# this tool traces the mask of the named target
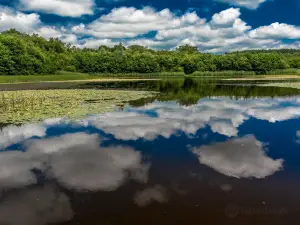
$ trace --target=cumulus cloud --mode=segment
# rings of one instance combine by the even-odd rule
[[[241,13],[238,8],[230,8],[215,14],[210,21],[200,18],[196,12],[191,12],[181,15],[177,15],[173,13],[168,9],[157,11],[150,7],[145,7],[141,9],[137,9],[133,7],[122,7],[114,9],[109,13],[88,24],[81,24],[72,27],[72,32],[80,36],[88,35],[93,37],[83,40],[83,44],[77,46],[88,47],[97,47],[102,44],[113,45],[118,43],[122,38],[125,45],[130,45],[137,44],[158,49],[165,48],[172,49],[179,45],[189,44],[197,47],[202,51],[216,53],[230,51],[264,48],[268,49],[270,48],[283,47],[281,41],[271,37],[261,38],[257,38],[253,35],[250,35],[251,27],[244,21],[240,17]],[[155,38],[141,38],[139,37],[152,31],[156,31]]]
[[[173,13],[168,9],[157,11],[150,7],[146,7],[142,9],[137,9],[133,7],[114,8],[111,13],[102,16],[98,19],[89,24],[82,24],[72,27],[72,31],[79,35],[90,35],[94,37],[86,40],[84,47],[88,46],[95,47],[99,44],[107,43],[109,45],[116,44],[116,42],[108,40],[119,38],[128,38],[123,44],[128,45],[136,44],[148,46],[155,48],[173,48],[179,45],[187,44],[197,46],[203,51],[210,51],[214,52],[221,51],[225,51],[224,46],[230,48],[238,48],[239,44],[247,47],[252,48],[266,44],[266,40],[253,41],[246,33],[251,27],[239,18],[241,10],[233,8],[228,9],[214,15],[210,23],[199,17],[196,12],[190,12],[179,16]],[[135,37],[146,34],[151,31],[156,31],[157,33],[153,39],[135,38]],[[228,42],[224,45],[224,41]]]
[[[88,38],[90,39],[85,39],[83,44],[79,44],[77,45],[78,47],[91,48],[97,48],[102,45],[109,46],[109,47],[113,47],[113,46],[118,44],[119,42],[111,40],[112,39],[98,39]]]
[[[263,3],[267,1],[268,0],[218,0],[216,1],[227,3],[231,5],[242,7],[245,7],[251,9],[256,9]]]
[[[59,28],[52,26],[40,26],[40,28],[33,32],[47,39],[53,38],[57,38],[66,43],[70,43],[71,44],[76,45],[78,41],[76,35],[71,33],[66,32],[65,28],[63,27]]]
[[[229,9],[222,11],[219,13],[214,14],[211,21],[211,24],[215,26],[228,27],[229,27],[233,26],[234,22],[240,17],[241,13],[240,14],[240,9],[236,8],[229,8]]]
[[[2,14],[0,26],[0,31],[11,28],[15,28],[26,33],[36,33],[46,38],[55,37],[78,47],[97,48],[101,45],[113,46],[121,42],[126,46],[136,44],[145,46],[156,49],[173,49],[180,45],[188,44],[198,47],[199,51],[214,53],[220,53],[253,49],[299,48],[299,28],[296,26],[274,22],[273,24],[260,27],[253,29],[247,23],[241,19],[241,12],[239,8],[229,8],[213,15],[211,20],[200,18],[196,12],[188,12],[183,14],[179,14],[166,9],[158,11],[151,7],[147,6],[142,8],[128,7],[123,7],[115,8],[106,14],[102,14],[99,18],[87,23],[71,24],[65,27],[55,26],[50,26],[41,22],[37,13],[27,14],[6,8],[2,8]],[[91,12],[92,0],[63,1],[55,0],[40,1],[36,0],[22,0],[25,6],[37,7],[37,11],[45,11],[50,13],[63,14],[67,14],[73,16]],[[235,5],[256,8],[264,0],[246,1],[248,0],[223,0]],[[65,10],[65,8],[71,9],[74,6],[86,9],[80,13],[76,10]],[[282,40],[288,38],[294,41],[286,43]],[[154,37],[145,37],[149,32],[153,33]],[[56,7],[60,4],[68,4],[64,7]],[[48,4],[52,6],[46,10]],[[60,9],[57,13],[56,9]]]
[[[89,14],[89,15],[93,14],[94,1],[92,0],[42,0],[44,1],[36,0],[20,0],[21,7],[27,10],[34,11],[40,11],[46,13],[54,14],[62,16],[74,17],[78,17],[82,15]]]
[[[275,160],[267,156],[263,148],[263,144],[256,140],[255,136],[248,136],[241,138],[235,138],[223,143],[219,143],[212,145],[193,149],[193,151],[199,158],[199,162],[210,167],[219,172],[228,176],[239,178],[264,178],[271,175],[280,170],[283,169],[283,159],[279,159]]]
[[[157,34],[154,39],[150,40],[150,39],[137,40],[136,42],[142,45],[148,45],[157,48],[164,48],[164,46],[170,46],[174,48],[178,45],[187,44],[197,46],[200,51],[210,52],[214,53],[230,51],[242,50],[260,48],[273,48],[274,46],[278,46],[279,42],[277,42],[272,39],[256,39],[249,36],[248,34],[251,27],[247,25],[247,23],[239,18],[241,14],[239,9],[234,8],[230,8],[215,14],[209,22],[201,23],[197,22],[181,27],[169,27],[162,30],[158,30]]]
[[[0,32],[5,31],[11,29],[15,29],[21,32],[24,32],[28,34],[32,34],[34,33],[39,35],[47,39],[52,38],[58,38],[63,41],[67,43],[76,44],[77,42],[77,36],[69,32],[63,27],[49,26],[42,23],[39,15],[35,13],[27,14],[5,7],[0,7]]]
[[[134,201],[138,206],[143,207],[144,207],[154,202],[162,203],[166,203],[168,200],[166,193],[166,191],[162,186],[158,185],[156,185],[156,186],[148,188],[142,191],[136,193],[135,198],[134,196]]]
[[[133,7],[122,7],[113,9],[109,14],[101,16],[100,18],[87,25],[81,24],[72,28],[73,32],[78,34],[91,35],[98,38],[131,38],[135,37],[139,35],[145,34],[151,31],[161,30],[174,27],[181,27],[196,23],[202,23],[205,21],[199,18],[195,12],[191,13],[187,13],[179,17],[172,13],[169,9],[165,9],[157,12],[151,7],[145,7],[142,9],[137,9]]]
[[[50,186],[46,186],[44,187],[40,187],[25,189],[17,193],[13,193],[7,197],[5,197],[0,205],[0,224],[13,225],[43,225],[69,221],[73,216],[73,212],[71,208],[71,204],[69,198],[64,194],[60,192],[54,188]]]
[[[292,25],[281,23],[276,22],[268,26],[262,26],[250,32],[250,37],[254,38],[263,39],[269,38],[276,39],[281,39],[285,38],[290,39],[300,39],[300,27],[299,27]]]
[[[40,19],[39,15],[34,13],[29,14],[25,14],[6,7],[0,7],[0,32],[11,29],[15,29],[20,31],[22,32],[29,33],[31,32],[39,26],[41,22]]]

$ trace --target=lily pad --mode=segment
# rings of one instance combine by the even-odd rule
[[[110,90],[92,90],[71,89],[67,90],[36,90],[14,91],[0,92],[0,123],[14,123],[35,122],[50,118],[67,117],[71,119],[77,119],[85,116],[88,114],[93,114],[102,113],[114,110],[118,107],[121,107],[130,101],[137,100],[141,98],[153,97],[155,94],[154,92],[140,91]]]

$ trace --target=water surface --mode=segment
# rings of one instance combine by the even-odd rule
[[[288,89],[260,88],[234,88],[216,86],[207,88],[186,80],[177,89],[165,84],[158,87],[166,93],[153,98],[133,102],[122,109],[107,113],[91,115],[76,121],[65,118],[51,118],[37,123],[11,124],[3,124],[0,133],[0,225],[44,225],[48,224],[63,225],[94,225],[143,224],[147,225],[168,224],[196,224],[298,224],[300,208],[300,151],[300,96]]]

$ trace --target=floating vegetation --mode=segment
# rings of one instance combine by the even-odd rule
[[[70,90],[37,90],[15,91],[0,92],[0,123],[13,123],[36,122],[49,118],[66,117],[73,119],[79,118],[89,114],[102,113],[114,110],[117,107],[121,107],[130,101],[139,100],[137,99],[144,98],[153,97],[155,93],[154,92],[140,91],[108,90],[85,90],[74,89]]]

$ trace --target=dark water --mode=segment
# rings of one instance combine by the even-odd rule
[[[44,225],[48,224],[75,225],[129,225],[142,224],[149,225],[248,224],[300,224],[300,97],[290,89],[209,86],[196,84],[189,80],[179,84],[149,84],[152,89],[157,88],[165,92],[153,99],[145,99],[135,102],[119,111],[87,117],[80,121],[72,122],[65,119],[50,119],[37,124],[3,125],[0,132],[0,225]]]

